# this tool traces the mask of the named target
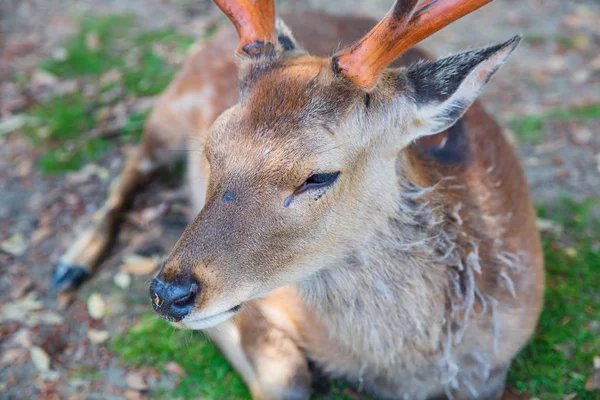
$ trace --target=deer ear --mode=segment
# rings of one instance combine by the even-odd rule
[[[297,55],[305,53],[305,51],[299,44],[293,35],[290,29],[281,18],[277,17],[276,20],[276,25],[275,27],[277,40],[283,52],[284,56],[293,55]]]
[[[473,103],[485,85],[496,71],[504,64],[508,57],[520,42],[522,36],[518,35],[506,42],[486,48],[461,53],[433,62],[423,62],[411,65],[405,70],[409,85],[417,110],[415,127],[416,131],[411,132],[412,139],[435,134],[443,131],[452,126],[466,111]]]

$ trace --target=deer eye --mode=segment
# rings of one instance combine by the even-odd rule
[[[331,173],[319,173],[311,175],[303,184],[296,189],[295,194],[299,194],[304,192],[308,190],[322,188],[326,187],[334,183],[339,176],[340,172],[335,172]]]

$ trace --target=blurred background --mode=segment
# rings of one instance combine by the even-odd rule
[[[221,356],[198,332],[177,331],[152,315],[146,289],[148,281],[185,226],[189,209],[176,178],[182,172],[173,170],[137,198],[115,246],[93,278],[74,295],[57,297],[48,287],[53,265],[76,233],[76,221],[100,207],[111,181],[140,137],[142,125],[156,95],[167,86],[192,42],[208,40],[225,20],[209,0],[1,0],[0,11],[0,398],[100,398],[181,398],[230,399],[247,398],[246,389]],[[596,0],[498,0],[428,39],[422,46],[438,56],[471,47],[502,41],[519,32],[524,34],[523,43],[481,96],[485,105],[504,125],[523,163],[538,211],[548,271],[546,304],[537,334],[515,362],[510,372],[506,399],[600,399],[600,390],[600,159],[600,3]],[[391,6],[392,0],[278,1],[278,9],[320,9],[337,14],[360,14],[380,18]],[[322,382],[320,398],[360,399],[363,395],[339,382]]]

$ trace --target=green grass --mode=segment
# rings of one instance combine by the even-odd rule
[[[145,121],[149,114],[149,111],[143,112],[134,113],[128,116],[128,120],[122,129],[122,135],[125,137],[130,137],[137,141],[141,139],[143,133],[143,129]]]
[[[551,209],[543,208],[539,211],[541,218],[551,218],[565,227],[561,237],[551,235],[543,238],[547,275],[547,285],[544,308],[535,337],[515,361],[509,373],[509,383],[528,396],[551,400],[560,399],[569,394],[576,394],[578,399],[599,399],[598,393],[585,392],[585,381],[592,374],[594,356],[600,356],[600,220],[593,217],[594,203],[577,204],[570,201],[564,201],[560,206]]]
[[[171,80],[174,74],[174,70],[166,65],[164,60],[155,54],[150,50],[144,49],[142,54],[137,63],[139,65],[135,68],[124,68],[124,84],[127,92],[139,96],[150,96],[159,94],[164,90]]]
[[[70,139],[78,137],[80,133],[89,129],[93,126],[91,113],[88,102],[78,93],[61,97],[55,97],[42,104],[38,104],[27,112],[34,122],[29,125],[27,133],[35,141],[42,141],[45,139]]]
[[[194,40],[171,29],[163,29],[140,33],[132,15],[111,15],[102,17],[89,16],[82,19],[79,32],[65,43],[66,57],[60,60],[48,59],[40,64],[40,68],[52,73],[62,80],[86,78],[96,85],[98,95],[85,96],[79,93],[57,96],[36,105],[26,111],[31,121],[24,131],[36,146],[44,150],[39,160],[39,166],[42,172],[51,174],[79,169],[85,163],[97,159],[109,146],[109,142],[103,138],[90,136],[89,131],[99,123],[94,112],[103,107],[112,105],[102,103],[100,94],[119,86],[123,87],[123,95],[117,101],[132,97],[154,96],[162,92],[170,82],[176,70],[175,66],[155,50],[157,45],[170,49],[181,57]],[[121,133],[122,140],[139,140],[147,113],[132,115]],[[122,78],[119,82],[111,82],[103,86],[99,83],[102,75],[113,69],[121,70]],[[214,30],[209,30],[204,38],[211,36]]]
[[[43,173],[53,173],[78,169],[84,161],[95,160],[107,147],[107,143],[104,139],[95,137],[88,137],[81,135],[93,127],[93,119],[92,114],[93,104],[86,100],[82,95],[77,93],[53,98],[28,110],[30,120],[25,129],[26,134],[34,144],[41,148],[47,149],[40,157],[38,164]]]
[[[90,138],[88,139],[83,139],[73,143],[65,144],[47,151],[41,155],[38,161],[38,166],[43,173],[52,174],[68,171],[73,171],[79,169],[85,162],[97,160],[100,156],[108,147],[107,141],[101,138]]]
[[[153,45],[160,44],[167,46],[173,46],[179,54],[184,54],[188,47],[194,42],[192,38],[182,35],[171,29],[164,29],[140,33],[136,33],[134,18],[130,15],[112,15],[104,17],[87,17],[82,20],[79,33],[66,43],[67,57],[63,60],[46,60],[40,67],[62,78],[72,78],[84,75],[99,75],[115,68],[122,70],[124,75],[124,83],[128,94],[142,96],[154,95],[160,93],[170,81],[174,74],[174,68],[165,60],[154,52]],[[90,46],[90,37],[97,38],[98,45]]]
[[[567,50],[577,50],[582,51],[586,49],[589,44],[585,37],[581,35],[570,36],[557,34],[553,36],[547,36],[536,34],[528,34],[523,37],[524,42],[532,46],[543,45],[541,44],[553,42],[563,48]]]
[[[527,34],[523,36],[523,41],[528,44],[533,46],[543,44],[547,40],[545,36],[537,34]]]
[[[105,17],[87,16],[81,20],[79,33],[65,43],[67,54],[65,60],[56,60],[50,59],[41,63],[40,67],[60,77],[74,77],[82,75],[98,75],[114,67],[122,64],[122,55],[127,49],[128,39],[134,19],[132,15],[110,15]],[[98,46],[91,46],[93,37],[97,38]]]
[[[149,31],[137,35],[135,39],[135,43],[142,46],[158,42],[161,43],[176,46],[177,50],[183,53],[194,43],[194,39],[180,34],[174,30],[170,29],[162,29],[160,30]],[[206,39],[214,34],[214,29],[210,28],[204,35],[202,39]]]
[[[102,372],[96,369],[84,368],[79,368],[75,370],[70,374],[70,378],[74,379],[78,379],[93,380],[101,379],[103,375]]]
[[[167,398],[180,397],[188,399],[194,398],[211,399],[242,399],[249,398],[248,392],[241,378],[235,373],[221,354],[200,332],[177,330],[154,315],[147,314],[142,316],[139,321],[125,334],[116,338],[111,345],[112,350],[119,354],[122,361],[128,364],[143,367],[151,365],[164,372],[166,363],[170,361],[177,362],[187,373],[180,379],[176,388],[171,391],[161,387],[156,394],[161,398]]]
[[[588,105],[579,107],[564,109],[554,109],[546,112],[540,115],[534,115],[517,117],[509,121],[509,125],[520,139],[527,143],[539,143],[543,136],[544,132],[544,124],[549,121],[580,121],[600,118],[600,103],[593,103]]]
[[[178,382],[175,388],[160,387],[152,394],[159,398],[178,398],[191,399],[200,398],[204,400],[239,399],[251,399],[244,383],[217,349],[199,331],[180,330],[175,328],[152,314],[144,314],[127,332],[116,337],[111,343],[111,350],[118,354],[123,363],[139,367],[153,366],[165,374],[165,365],[170,361],[175,361],[187,372]],[[348,385],[340,381],[333,381],[327,398],[333,400],[349,400],[354,398],[351,390]]]

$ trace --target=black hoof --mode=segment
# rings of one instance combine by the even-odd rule
[[[84,267],[65,264],[63,263],[59,263],[54,270],[52,277],[52,285],[55,290],[60,291],[77,288],[80,284],[88,278],[90,274],[88,269]]]

